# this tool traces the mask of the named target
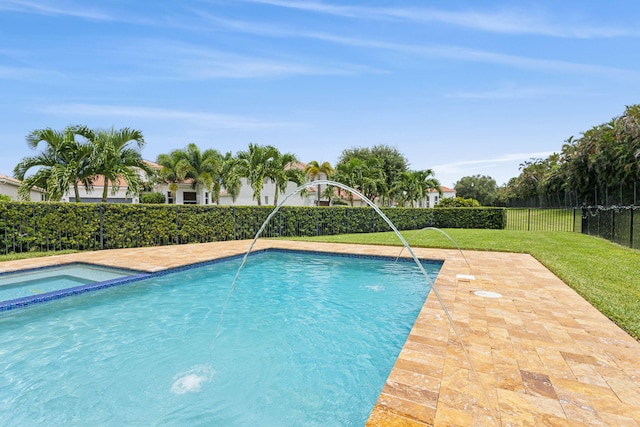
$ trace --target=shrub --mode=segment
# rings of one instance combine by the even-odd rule
[[[8,202],[0,204],[0,251],[15,253],[33,251],[68,250],[86,250],[139,247],[253,238],[274,208],[269,206],[211,206],[124,204]],[[370,207],[337,206],[333,207],[282,207],[264,229],[263,237],[310,236],[391,231],[389,225]],[[427,227],[454,228],[476,228],[499,229],[506,225],[505,208],[468,208],[436,209],[410,208],[383,208],[381,209],[398,230],[420,229]]]
[[[142,193],[140,196],[140,203],[147,204],[164,204],[166,201],[165,195],[161,193],[157,192],[151,192],[147,193]]]
[[[456,198],[445,198],[440,200],[436,207],[439,208],[444,208],[465,207],[480,207],[480,203],[477,200],[470,198],[454,197]]]

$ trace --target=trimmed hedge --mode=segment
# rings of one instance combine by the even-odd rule
[[[253,239],[274,207],[242,206],[205,206],[137,204],[108,204],[7,202],[0,204],[0,249],[3,253],[37,251],[111,249],[244,239]],[[265,228],[262,237],[310,236],[389,231],[391,227],[370,207],[282,207]],[[480,228],[503,229],[507,221],[504,208],[457,208],[445,209],[382,208],[383,212],[399,230],[418,229],[428,227],[451,228]]]
[[[166,200],[166,198],[164,194],[157,192],[150,192],[146,193],[141,193],[140,196],[140,203],[145,204],[165,204]]]

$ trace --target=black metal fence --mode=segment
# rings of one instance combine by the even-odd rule
[[[581,219],[582,215],[580,209],[569,208],[565,209],[539,208],[510,208],[506,210],[507,215],[506,229],[511,230],[534,231],[557,231],[580,232],[582,223]]]
[[[618,244],[640,250],[640,206],[614,207],[595,206],[591,207],[558,209],[548,208],[507,208],[506,213],[507,220],[505,229],[510,230],[535,231],[559,231],[576,232],[599,237],[609,240]]]
[[[624,207],[599,207],[587,207],[582,209],[582,232],[589,235],[601,237],[619,244],[636,249],[640,249],[640,207],[636,206]]]
[[[608,186],[603,186],[595,188],[591,191],[587,192],[567,191],[552,193],[545,193],[533,197],[525,198],[509,199],[504,203],[506,207],[515,208],[577,208],[585,206],[640,206],[640,182],[634,182],[628,185]]]

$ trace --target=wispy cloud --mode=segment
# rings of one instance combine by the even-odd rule
[[[331,42],[347,45],[404,52],[410,54],[436,58],[444,58],[465,61],[488,63],[526,69],[534,69],[544,71],[597,74],[602,74],[616,77],[636,79],[640,78],[640,73],[633,71],[618,68],[571,62],[565,61],[551,60],[499,53],[450,45],[435,45],[427,46],[411,44],[407,44],[343,37],[318,33],[313,34],[309,33],[305,37],[311,37]]]
[[[317,1],[271,0],[243,0],[243,1],[310,12],[357,19],[394,20],[423,23],[428,22],[434,22],[476,30],[496,33],[517,34],[529,34],[565,38],[603,38],[625,36],[640,36],[640,31],[616,26],[601,26],[595,23],[573,24],[565,22],[551,22],[547,16],[534,13],[530,10],[501,10],[492,12],[474,11],[448,11],[424,8],[398,8],[338,5]]]
[[[460,90],[446,94],[445,97],[454,99],[503,100],[541,99],[552,97],[564,96],[577,94],[581,95],[585,95],[585,91],[581,89],[575,89],[563,87],[522,87],[514,85],[508,85],[493,90],[477,91],[464,91]]]
[[[135,119],[146,119],[156,121],[185,121],[195,123],[205,128],[261,129],[300,126],[300,123],[259,119],[245,116],[212,113],[148,107],[138,107],[126,105],[111,105],[99,104],[71,103],[69,104],[57,104],[45,106],[38,108],[40,112],[56,116],[91,117],[101,117],[108,118],[121,117]]]
[[[265,78],[275,78],[295,76],[322,76],[353,75],[363,73],[382,73],[386,71],[363,65],[344,63],[328,60],[320,61],[316,58],[295,57],[283,56],[275,58],[268,58],[260,54],[253,55],[249,53],[245,54],[232,53],[193,44],[181,43],[155,39],[130,42],[128,47],[117,51],[118,57],[130,56],[132,63],[138,64],[138,76],[145,74],[149,68],[154,71],[145,78],[158,79],[195,80]]]
[[[303,75],[341,75],[354,74],[361,71],[363,67],[343,64],[335,64],[331,66],[313,64],[294,59],[284,60],[255,57],[224,52],[191,46],[183,46],[172,49],[172,61],[166,65],[178,74],[188,79],[242,78],[253,78],[276,77]]]
[[[0,10],[4,10],[18,12],[54,16],[68,16],[93,20],[110,21],[116,18],[112,15],[103,11],[91,8],[87,8],[86,3],[75,4],[71,4],[67,2],[56,2],[54,6],[51,2],[43,2],[23,0],[0,0]]]
[[[546,150],[545,152],[516,153],[508,154],[494,158],[462,161],[433,166],[434,171],[438,174],[455,174],[466,173],[470,170],[476,170],[493,167],[499,164],[508,163],[527,160],[533,158],[545,158],[554,153]]]
[[[618,78],[633,79],[640,79],[640,72],[618,68],[565,61],[534,58],[518,55],[513,55],[452,45],[424,45],[383,41],[372,38],[358,38],[320,32],[287,29],[281,26],[273,26],[252,22],[245,22],[220,18],[205,12],[195,12],[217,26],[232,31],[270,37],[307,38],[350,47],[384,50],[437,59],[447,59],[494,64],[523,69],[532,69],[541,71],[606,75]],[[291,3],[286,1],[274,0],[244,0],[273,3]]]
[[[40,77],[46,76],[50,77],[58,74],[53,71],[49,70],[48,71],[36,69],[37,68],[20,67],[4,66],[0,65],[0,79],[23,80],[28,79],[32,79]]]

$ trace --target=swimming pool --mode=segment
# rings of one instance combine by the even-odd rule
[[[5,311],[38,303],[124,283],[149,277],[149,274],[138,271],[83,263],[73,263],[68,264],[0,274],[0,311]]]
[[[0,422],[15,425],[87,424],[112,425],[363,425],[427,296],[428,288],[413,262],[275,251],[251,255],[231,296],[218,338],[214,335],[240,259],[162,275],[127,286],[115,287],[0,315],[0,411],[5,415]],[[434,278],[441,264],[429,263],[424,265]]]

